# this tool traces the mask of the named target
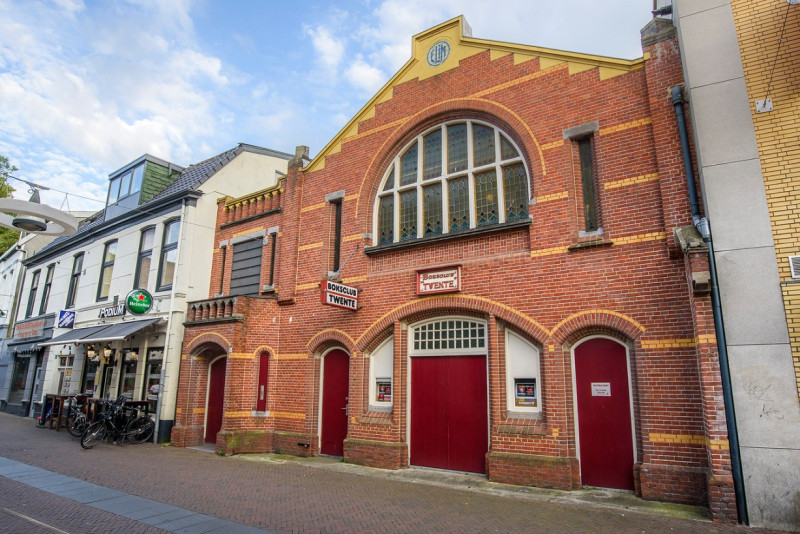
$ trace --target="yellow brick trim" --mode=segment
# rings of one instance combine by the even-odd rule
[[[559,254],[563,254],[568,252],[568,246],[561,246],[559,247],[555,247],[543,249],[533,250],[531,252],[531,258],[543,257],[546,256]]]
[[[180,408],[176,408],[176,414],[182,414],[182,409]]]
[[[344,201],[348,201],[357,200],[359,199],[359,193],[353,193],[355,194],[348,195],[344,197]]]
[[[354,234],[343,238],[343,242],[349,242],[353,241],[362,240],[363,239],[363,235],[359,233],[360,234]]]
[[[685,348],[689,348],[696,347],[697,343],[696,338],[683,338],[681,339],[666,339],[644,340],[641,343],[642,348],[647,349]]]
[[[717,339],[715,334],[704,334],[706,335],[702,335],[698,336],[698,344],[715,344],[717,343]]]
[[[305,413],[285,412],[276,412],[272,411],[270,415],[275,418],[285,419],[300,420],[305,420],[306,416]]]
[[[236,418],[250,417],[252,415],[250,411],[228,411],[223,413],[225,417]]]
[[[367,275],[362,275],[364,276],[358,276],[347,278],[342,279],[342,282],[346,284],[362,282],[367,280]]]
[[[729,450],[729,440],[708,440],[707,443],[708,448],[712,450]]]
[[[645,183],[659,180],[659,173],[652,173],[643,175],[620,179],[605,183],[603,187],[607,190],[641,183]]]
[[[313,249],[320,248],[323,246],[323,242],[316,242],[318,243],[313,243],[305,245],[298,247],[298,250],[301,251],[311,250]]]
[[[568,65],[565,63],[559,63],[559,64],[549,68],[545,68],[529,75],[512,80],[508,82],[502,83],[482,91],[472,94],[471,96],[479,98],[504,89],[517,85],[551,74],[560,70],[568,69]]]
[[[645,125],[648,125],[652,123],[652,119],[648,117],[646,118],[640,119],[604,128],[600,128],[598,132],[600,136],[611,134]]]
[[[555,148],[562,147],[565,142],[563,138],[559,140],[548,143],[542,144],[541,147],[542,151],[547,150]]]
[[[287,353],[285,354],[279,354],[274,356],[275,360],[283,361],[300,360],[308,360],[308,353]]]
[[[232,235],[232,238],[234,238],[254,233],[258,229],[254,229],[252,228],[250,229],[238,232]]]
[[[647,242],[658,240],[666,240],[666,232],[650,232],[652,233],[628,236],[617,238],[613,238],[613,243],[615,246]]]
[[[230,353],[229,352],[228,357],[232,359],[253,359],[255,355],[248,353]]]
[[[563,192],[548,194],[550,195],[543,195],[535,198],[537,204],[542,202],[546,202],[556,200],[565,199],[569,197],[568,191],[561,191]]]
[[[203,414],[205,413],[205,408],[193,408],[192,411],[192,413],[196,415]]]
[[[676,443],[696,445],[706,445],[707,441],[705,435],[677,434],[649,433],[649,441],[653,443]]]
[[[326,204],[327,203],[323,202],[317,204],[306,206],[300,209],[301,213],[304,213],[318,209],[324,208]]]
[[[305,290],[309,289],[318,288],[320,284],[319,282],[311,282],[313,283],[300,284],[296,286],[297,291],[298,290]]]
[[[552,342],[551,341],[548,345],[548,350],[550,353],[554,353],[555,351],[555,344]]]

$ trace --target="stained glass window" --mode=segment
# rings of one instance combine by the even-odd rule
[[[448,211],[450,224],[449,231],[453,232],[470,228],[470,209],[468,183],[468,178],[466,176],[453,179],[448,182],[449,203],[449,207]]]
[[[424,203],[423,207],[424,227],[424,236],[441,234],[443,229],[442,214],[442,187],[440,182],[423,187]]]
[[[407,185],[417,182],[418,156],[418,146],[416,141],[406,152],[401,158],[401,165],[400,186]]]
[[[389,176],[387,178],[383,191],[387,191],[392,190],[395,186],[395,173],[394,166],[392,166]]]
[[[386,244],[394,242],[394,195],[391,194],[380,198],[379,213],[378,236],[378,244]]]
[[[399,232],[400,241],[417,238],[417,189],[411,189],[400,193],[400,227]]]
[[[423,179],[438,177],[442,174],[442,134],[441,129],[439,129],[423,137]]]
[[[475,175],[475,191],[476,213],[476,220],[477,226],[499,223],[498,212],[497,175],[496,170],[492,169]]]
[[[517,163],[503,167],[503,183],[506,213],[506,221],[512,221],[524,219],[528,217],[528,206],[527,183],[524,168],[522,163]]]
[[[476,167],[491,163],[495,161],[495,136],[494,129],[480,124],[473,124],[474,166]]]
[[[517,150],[505,136],[501,135],[501,159],[504,160],[515,158],[520,156]]]
[[[448,172],[452,173],[461,171],[467,169],[467,125],[464,123],[450,125],[447,127],[448,143]]]

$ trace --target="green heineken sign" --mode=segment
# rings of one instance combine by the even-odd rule
[[[126,307],[132,314],[141,315],[149,312],[152,307],[153,301],[152,295],[147,290],[138,289],[130,292],[126,298]]]

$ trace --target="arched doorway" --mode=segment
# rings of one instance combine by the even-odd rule
[[[488,397],[486,324],[482,321],[468,318],[440,318],[413,326],[410,333],[409,354],[411,361],[410,430],[410,464],[415,465],[461,471],[486,473],[485,455],[488,450]]]
[[[343,349],[333,349],[322,357],[321,426],[320,453],[335,456],[343,456],[343,442],[347,435],[348,425],[349,367],[349,356]]]
[[[207,398],[206,415],[205,442],[215,444],[217,435],[222,426],[227,358],[223,356],[214,360],[209,366],[209,377]]]
[[[581,483],[585,485],[630,490],[634,490],[633,469],[634,462],[633,423],[628,357],[626,347],[610,338],[594,337],[581,342],[573,349],[575,395],[581,475]]]

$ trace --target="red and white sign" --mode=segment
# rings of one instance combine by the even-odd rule
[[[323,280],[321,284],[321,302],[324,304],[351,310],[358,311],[358,289],[328,280]]]
[[[420,295],[442,293],[461,291],[461,266],[448,267],[422,271],[417,271],[417,294]]]
[[[45,319],[38,319],[36,320],[30,321],[23,323],[17,323],[15,326],[15,337],[19,338],[38,337],[42,336],[44,331]]]

